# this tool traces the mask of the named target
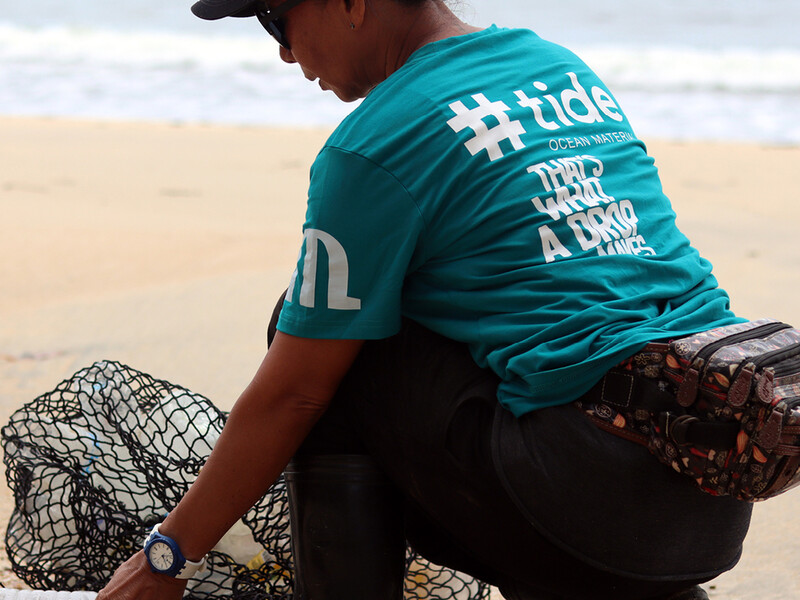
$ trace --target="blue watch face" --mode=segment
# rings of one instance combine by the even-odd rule
[[[167,572],[175,565],[175,556],[173,550],[167,543],[160,541],[155,541],[150,547],[147,553],[148,558],[150,563],[153,568],[161,572]]]

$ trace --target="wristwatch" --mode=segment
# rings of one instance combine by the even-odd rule
[[[189,579],[197,573],[205,568],[206,556],[199,561],[195,562],[187,560],[182,554],[176,541],[169,537],[159,533],[159,524],[156,524],[144,542],[144,553],[152,571],[180,579]]]

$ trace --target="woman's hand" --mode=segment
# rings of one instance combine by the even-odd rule
[[[152,572],[143,552],[139,551],[132,557],[117,569],[109,583],[99,593],[96,600],[181,600],[188,580],[178,579]]]

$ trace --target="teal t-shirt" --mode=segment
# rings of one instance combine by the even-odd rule
[[[589,68],[571,52],[528,31],[492,27],[477,33],[445,39],[420,48],[404,66],[375,88],[331,136],[312,166],[304,241],[277,328],[286,333],[311,338],[376,339],[396,334],[404,315],[445,336],[468,344],[475,361],[500,375],[499,400],[515,414],[572,401],[590,388],[608,369],[649,342],[737,321],[710,268],[679,230],[654,165],[612,94]]]

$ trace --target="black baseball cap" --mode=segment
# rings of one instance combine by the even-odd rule
[[[214,20],[229,16],[236,17],[250,17],[255,16],[255,12],[256,0],[200,0],[191,7],[193,14],[200,18],[208,20]]]

